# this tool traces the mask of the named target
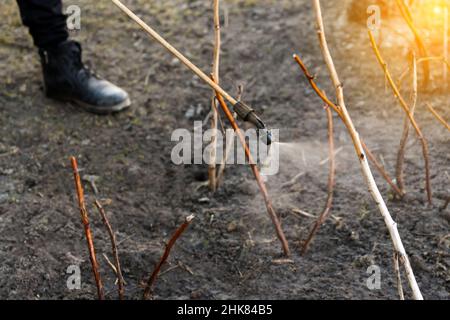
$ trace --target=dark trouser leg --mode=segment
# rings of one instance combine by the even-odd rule
[[[131,103],[128,94],[122,89],[105,80],[98,78],[85,67],[82,62],[82,52],[80,44],[75,41],[67,41],[69,36],[66,23],[66,17],[62,11],[62,0],[17,0],[21,13],[23,24],[28,27],[35,44],[39,49],[42,64],[46,95],[51,98],[74,102],[92,113],[107,114],[116,112],[126,109]]]
[[[30,33],[33,38],[35,45],[40,48],[46,49],[54,47],[68,39],[68,33],[66,25],[66,17],[62,11],[62,0],[16,0],[19,6],[23,24],[29,28]]]

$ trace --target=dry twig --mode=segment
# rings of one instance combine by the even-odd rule
[[[328,133],[329,155],[330,160],[329,163],[328,192],[326,204],[324,209],[315,223],[308,237],[304,244],[302,251],[302,255],[306,254],[310,244],[318,231],[320,227],[325,221],[331,212],[334,191],[335,179],[335,166],[334,143],[333,122],[332,113],[329,107],[325,106],[328,122]]]
[[[445,120],[431,105],[431,104],[428,103],[426,104],[428,109],[433,115],[446,129],[450,131],[450,126]]]
[[[416,43],[418,47],[422,58],[424,57],[428,57],[427,51],[425,47],[424,43],[412,19],[412,15],[408,6],[401,0],[396,0],[397,5],[399,8],[402,16],[406,22],[408,26],[412,32],[415,38]],[[423,65],[424,77],[424,87],[427,88],[429,83],[430,77],[430,70],[428,61],[424,61]]]
[[[80,209],[81,219],[83,224],[88,247],[90,259],[95,280],[97,288],[97,292],[99,300],[104,300],[104,289],[102,283],[100,274],[98,270],[98,263],[96,257],[92,234],[90,227],[87,210],[85,205],[84,194],[79,173],[77,162],[75,157],[71,157],[71,165],[73,170],[74,178],[77,194],[79,209]]]
[[[209,183],[209,187],[211,191],[215,192],[217,188],[216,173],[216,167],[217,133],[218,116],[217,103],[213,92],[212,106],[211,110],[212,114],[211,121],[211,128],[213,133],[211,137],[210,162],[208,169]],[[220,10],[220,0],[214,0],[214,32],[215,38],[214,47],[213,70],[214,77],[219,81],[220,53],[221,47],[220,19],[219,8]]]
[[[327,157],[327,158],[321,161],[320,161],[319,165],[322,166],[326,164],[330,161],[330,157]],[[337,148],[334,153],[334,157],[335,157],[344,149],[341,145],[341,147]]]
[[[286,182],[281,185],[281,188],[287,188],[292,186],[297,183],[298,180],[306,174],[305,172],[300,172],[291,179],[290,180]]]
[[[150,277],[144,290],[143,300],[147,300],[150,297],[154,284],[160,271],[162,266],[167,260],[170,254],[172,248],[178,239],[188,227],[194,218],[194,215],[189,215],[185,220],[181,226],[177,229],[170,239],[161,258],[159,262],[156,266]]]
[[[115,272],[118,280],[118,291],[119,299],[122,300],[124,299],[124,280],[121,269],[118,251],[117,247],[115,234],[109,221],[107,217],[106,213],[104,209],[98,200],[95,200],[95,206],[96,206],[104,224],[108,232],[110,239],[112,248],[112,252],[114,259]]]
[[[397,184],[403,195],[405,194],[404,171],[404,164],[406,145],[408,139],[410,127],[410,122],[407,115],[405,116],[403,130],[403,132],[398,151],[397,156],[396,170]],[[415,110],[417,102],[418,91],[417,80],[417,64],[415,54],[413,54],[413,60],[412,64],[413,74],[413,85],[412,102],[410,112],[414,115]]]
[[[405,300],[401,276],[399,265],[399,257],[397,253],[395,251],[393,255],[394,266],[394,270],[396,274],[397,286],[398,292],[400,299],[401,300]]]
[[[117,285],[119,280],[118,279],[118,275],[117,270],[114,264],[113,264],[105,253],[103,253],[103,256],[108,265],[114,273],[116,275],[116,279],[114,283]],[[125,280],[123,282],[124,286],[125,285],[127,284]]]

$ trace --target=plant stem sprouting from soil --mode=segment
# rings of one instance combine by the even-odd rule
[[[183,223],[175,232],[170,239],[161,258],[159,262],[156,266],[150,277],[144,290],[143,299],[146,300],[149,298],[152,292],[152,289],[163,264],[166,262],[170,254],[172,248],[176,242],[183,233],[187,228],[195,217],[194,215],[189,215],[191,216],[186,217]]]
[[[216,169],[216,156],[217,136],[216,132],[217,130],[218,116],[217,103],[215,98],[214,100],[214,90],[213,92],[213,97],[211,101],[212,105],[211,106],[212,117],[211,118],[211,128],[213,133],[211,139],[210,165],[208,167],[209,185],[211,191],[215,192],[217,188]],[[220,16],[220,0],[214,0],[214,31],[215,39],[214,46],[213,69],[212,73],[219,83],[220,52],[221,48]]]
[[[432,193],[430,172],[428,144],[425,138],[412,113],[410,108],[405,100],[401,94],[392,77],[390,72],[379,50],[373,35],[370,29],[368,32],[372,46],[378,61],[384,72],[389,84],[403,109],[416,132],[422,146],[422,150],[425,164],[425,183],[428,201],[429,204],[432,204]]]
[[[450,126],[445,120],[431,105],[432,104],[427,103],[426,105],[428,109],[433,115],[446,129],[450,131]]]
[[[403,128],[403,132],[398,151],[397,156],[396,170],[397,184],[403,195],[405,193],[404,172],[404,163],[406,146],[409,135],[410,127],[410,122],[407,115],[405,116]],[[412,102],[410,111],[412,115],[414,115],[417,102],[418,91],[417,80],[417,64],[415,54],[413,54],[412,71],[413,69],[413,85]]]
[[[328,125],[328,133],[329,155],[329,167],[328,188],[328,192],[326,204],[324,209],[316,221],[307,239],[304,244],[302,251],[302,256],[306,253],[315,235],[318,231],[320,227],[325,221],[328,217],[331,212],[332,205],[334,192],[335,178],[335,162],[334,141],[334,137],[333,118],[332,113],[329,106],[325,106],[327,115]]]
[[[220,93],[216,90],[216,95],[217,99],[230,123],[238,137],[241,144],[244,149],[247,159],[254,175],[262,195],[263,196],[268,213],[273,223],[278,237],[282,245],[283,250],[285,255],[289,257],[290,255],[290,251],[289,246],[281,226],[281,224],[275,211],[273,208],[272,202],[268,193],[266,186],[254,161],[248,146],[243,135],[238,126],[236,121],[223,98]]]
[[[412,19],[412,15],[409,8],[404,1],[400,0],[396,0],[397,5],[400,10],[401,14],[414,36],[422,58],[428,56],[426,48],[417,28],[416,28]],[[424,61],[423,65],[424,77],[424,83],[423,81],[424,88],[427,88],[429,83],[430,77],[430,70],[428,61]]]
[[[407,255],[398,231],[396,222],[392,218],[377,185],[372,173],[358,133],[346,108],[342,83],[341,83],[328,47],[323,23],[321,6],[319,0],[313,0],[313,4],[316,15],[317,30],[322,53],[332,80],[336,93],[338,105],[330,105],[331,109],[336,109],[338,113],[345,125],[352,139],[361,167],[363,175],[367,183],[369,191],[378,207],[388,229],[394,248],[398,253],[401,264],[404,266],[409,284],[412,290],[414,299],[423,299]],[[319,96],[323,97],[322,91],[317,91]]]
[[[96,208],[97,206],[98,211],[107,230],[110,238],[114,260],[115,271],[117,278],[119,300],[124,300],[124,280],[121,269],[115,234],[109,221],[105,211],[103,207],[97,199],[95,203]]]
[[[71,165],[73,170],[74,178],[77,194],[79,208],[87,242],[89,253],[91,263],[97,288],[98,299],[104,300],[104,289],[102,283],[100,274],[98,270],[98,263],[96,257],[92,234],[90,227],[89,220],[84,198],[84,194],[78,169],[77,161],[75,157],[71,157]]]

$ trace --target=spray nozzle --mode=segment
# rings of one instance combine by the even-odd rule
[[[234,106],[234,110],[241,120],[252,123],[258,130],[261,138],[268,146],[272,143],[272,135],[270,130],[266,128],[265,124],[256,113],[255,110],[250,107],[242,102],[238,101]]]
[[[265,129],[259,129],[259,132],[260,138],[265,144],[269,146],[272,144],[273,140],[272,133],[270,129],[263,128]]]

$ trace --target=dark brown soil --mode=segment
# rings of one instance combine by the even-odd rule
[[[211,91],[142,32],[109,2],[76,1],[82,8],[82,30],[76,36],[84,45],[85,60],[99,73],[128,90],[134,100],[132,109],[122,114],[104,117],[90,115],[71,105],[47,100],[43,95],[37,54],[18,16],[15,1],[6,0],[1,9],[0,68],[0,299],[95,299],[95,290],[74,191],[69,155],[77,156],[84,173],[99,176],[98,188],[103,199],[110,199],[107,209],[118,238],[128,298],[140,298],[144,281],[161,255],[165,243],[185,216],[194,212],[196,219],[177,244],[164,270],[180,265],[161,276],[155,289],[155,299],[398,299],[392,261],[393,250],[385,225],[365,186],[348,135],[336,118],[336,145],[343,148],[337,158],[337,182],[333,213],[341,222],[329,219],[319,232],[307,255],[302,257],[297,253],[314,220],[291,213],[294,207],[318,215],[326,200],[327,166],[318,164],[327,156],[326,118],[321,103],[312,91],[292,59],[292,53],[300,53],[331,97],[332,92],[316,38],[310,0],[227,1],[228,25],[223,29],[222,84],[233,93],[238,83],[245,86],[245,100],[256,108],[271,127],[282,128],[282,141],[290,144],[282,150],[280,175],[269,178],[268,186],[292,249],[294,264],[277,265],[272,261],[281,257],[281,249],[249,168],[234,165],[226,171],[225,185],[214,195],[200,185],[207,175],[205,166],[177,166],[171,163],[171,132],[177,128],[193,129],[193,120],[204,120],[208,110]],[[419,145],[413,133],[408,147],[406,168],[408,195],[404,201],[393,201],[391,192],[380,176],[375,176],[395,218],[425,299],[448,299],[450,288],[449,229],[450,211],[440,209],[448,196],[450,146],[447,132],[426,110],[424,102],[430,102],[449,120],[448,91],[437,90],[420,95],[417,119],[430,143],[434,205],[425,205],[423,162]],[[349,110],[362,136],[393,174],[404,115],[391,93],[385,87],[384,78],[370,48],[364,25],[347,21],[347,1],[323,1],[330,46],[343,81]],[[209,70],[212,59],[212,10],[210,1],[150,0],[125,2],[204,70]],[[85,185],[97,250],[108,298],[116,298],[113,274],[101,254],[111,255],[107,233],[91,203],[94,199],[92,189]],[[381,47],[395,74],[399,75],[406,65],[407,41],[400,41]],[[82,272],[82,290],[68,291],[66,268],[73,264],[80,264]],[[372,291],[366,287],[367,269],[372,263],[381,267],[381,289]],[[302,171],[307,173],[286,190],[279,186]],[[441,88],[440,65],[432,65],[436,79],[432,86]],[[200,113],[189,119],[184,115],[192,107],[202,106]],[[406,294],[411,297],[405,281]]]

